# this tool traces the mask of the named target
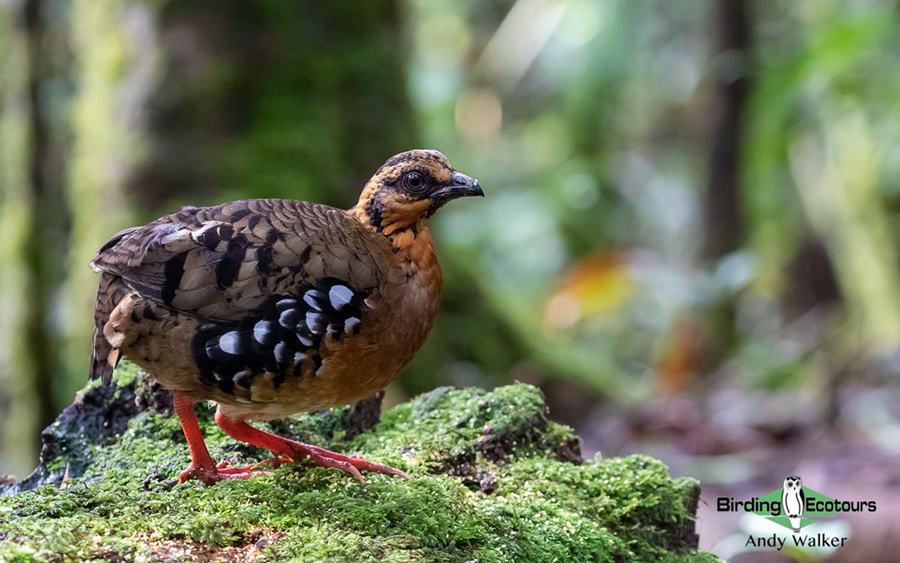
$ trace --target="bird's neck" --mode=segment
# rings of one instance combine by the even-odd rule
[[[385,209],[385,206],[378,196],[376,186],[371,183],[364,188],[357,204],[346,212],[368,230],[374,234],[383,236],[390,242],[396,253],[407,251],[415,252],[419,245],[431,246],[431,237],[426,226],[422,213],[411,209],[401,213],[392,213]],[[420,234],[425,236],[420,241]]]
[[[442,275],[439,263],[434,248],[432,234],[423,222],[414,228],[406,229],[389,237],[396,256],[402,263],[408,278],[415,276],[421,276],[425,285],[430,286],[439,293],[442,280]]]
[[[442,275],[434,249],[432,236],[425,219],[419,219],[411,222],[405,221],[391,221],[384,217],[374,217],[371,207],[361,199],[360,203],[346,212],[375,235],[385,237],[393,249],[394,256],[403,269],[408,280],[420,276],[440,292]]]
[[[379,212],[368,195],[365,191],[358,204],[346,212],[377,237],[385,237],[392,249],[393,260],[402,283],[396,308],[390,313],[399,326],[394,332],[399,342],[397,352],[405,364],[422,344],[430,331],[440,305],[442,289],[442,272],[434,249],[432,236],[425,219],[399,222]]]

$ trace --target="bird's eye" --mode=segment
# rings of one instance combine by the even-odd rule
[[[427,182],[425,177],[421,173],[417,172],[408,172],[404,178],[404,182],[407,188],[411,191],[420,191],[426,186]]]

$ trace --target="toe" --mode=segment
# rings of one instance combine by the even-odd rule
[[[275,468],[283,464],[292,462],[291,458],[281,457],[277,457],[267,459],[257,463],[236,467],[230,467],[230,463],[226,461],[221,462],[215,467],[219,472],[225,474],[248,473],[255,473],[253,472],[264,473],[258,470],[264,467],[270,467]]]
[[[360,471],[355,467],[351,464],[346,462],[337,462],[339,463],[338,467],[347,473],[353,476],[358,480],[360,484],[364,484],[364,479]]]
[[[253,466],[235,467],[227,467],[227,462],[222,462],[216,466],[204,467],[191,465],[179,475],[178,483],[183,483],[190,480],[198,480],[209,486],[226,479],[248,479],[255,476],[266,475],[271,475],[271,473],[257,469]]]
[[[401,477],[405,479],[409,478],[406,473],[397,469],[384,465],[369,462],[361,456],[349,456],[329,451],[319,447],[292,441],[289,441],[291,459],[297,463],[306,459],[315,465],[326,467],[338,468],[354,476],[362,483],[364,481],[361,473],[365,471]]]
[[[349,462],[361,470],[371,472],[401,477],[408,480],[409,479],[408,475],[404,472],[395,468],[385,465],[369,462],[363,458],[359,457],[349,458]]]

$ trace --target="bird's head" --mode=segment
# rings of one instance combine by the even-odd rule
[[[450,200],[462,197],[484,195],[478,181],[454,170],[444,155],[438,151],[417,149],[397,154],[386,161],[369,180],[352,212],[367,225],[388,236],[406,229],[414,228]]]

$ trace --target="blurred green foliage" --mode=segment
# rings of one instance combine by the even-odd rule
[[[576,378],[588,387],[625,400],[674,390],[697,387],[697,376],[735,377],[750,386],[821,385],[832,364],[858,355],[883,361],[896,351],[900,327],[896,210],[898,117],[897,94],[898,19],[894,2],[801,2],[743,3],[752,39],[748,52],[716,51],[719,3],[519,1],[495,13],[476,3],[421,3],[417,27],[422,30],[443,29],[456,40],[419,33],[412,73],[413,97],[426,116],[424,137],[453,155],[455,164],[480,176],[490,195],[483,205],[449,209],[435,220],[445,254],[467,277],[466,285],[449,288],[439,342],[470,362],[460,368],[460,381],[503,380],[526,363],[538,381],[556,377]],[[739,163],[740,247],[719,256],[704,255],[705,209],[716,125],[715,82],[745,78],[754,84],[742,109]],[[492,112],[502,115],[496,130],[486,130]],[[813,316],[810,328],[796,321]]]

